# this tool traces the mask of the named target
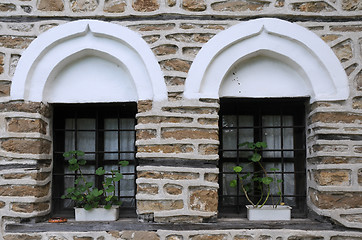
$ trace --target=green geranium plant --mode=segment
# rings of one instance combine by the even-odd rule
[[[90,210],[94,208],[104,207],[106,209],[110,209],[114,205],[121,205],[122,203],[116,195],[116,183],[120,181],[123,177],[122,173],[115,170],[111,170],[108,174],[103,167],[99,167],[96,171],[96,175],[101,176],[105,176],[102,185],[101,190],[94,186],[94,183],[87,181],[83,174],[82,169],[86,164],[86,160],[82,158],[85,154],[84,152],[76,150],[73,151],[64,152],[63,156],[68,159],[69,164],[68,169],[76,173],[76,178],[74,182],[74,186],[66,189],[66,194],[61,197],[63,199],[72,199],[75,203],[75,207],[83,208],[86,210]],[[130,163],[127,161],[121,161],[118,163],[122,166],[126,166]]]
[[[262,208],[267,202],[270,197],[273,207],[277,207],[279,205],[285,205],[282,202],[282,197],[281,186],[282,180],[276,178],[276,172],[280,170],[276,168],[272,168],[267,171],[264,166],[262,162],[262,157],[261,153],[262,149],[266,148],[267,144],[264,142],[258,142],[254,143],[250,142],[245,142],[239,145],[242,146],[247,146],[247,148],[253,151],[253,154],[249,157],[250,163],[247,164],[256,164],[260,167],[261,171],[256,171],[252,173],[249,172],[245,173],[243,171],[245,167],[243,166],[237,166],[233,167],[233,171],[237,174],[237,179],[233,180],[229,183],[231,187],[237,187],[239,181],[239,185],[247,200],[254,208]],[[256,200],[250,198],[249,195],[253,188],[260,191],[260,197]],[[278,197],[276,201],[271,194],[271,187],[273,184],[278,189],[277,193]]]

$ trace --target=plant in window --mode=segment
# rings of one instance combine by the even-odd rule
[[[280,170],[276,168],[271,168],[268,172],[262,162],[262,157],[261,153],[262,149],[266,148],[267,144],[264,142],[258,142],[254,143],[246,142],[239,145],[242,146],[247,146],[247,148],[253,151],[252,155],[249,157],[250,163],[248,164],[255,164],[261,170],[257,171],[244,173],[243,174],[244,166],[237,166],[233,167],[233,171],[237,174],[237,179],[233,180],[229,183],[231,187],[237,187],[238,183],[247,200],[252,206],[247,206],[248,212],[248,218],[250,214],[249,209],[275,209],[279,206],[283,206],[283,209],[289,209],[289,219],[290,217],[290,206],[284,206],[282,202],[282,195],[281,186],[282,180],[277,178],[276,172]],[[260,197],[256,199],[252,199],[249,195],[250,195],[251,191],[259,192]],[[278,191],[276,200],[271,194],[271,190],[273,185]],[[280,219],[264,219],[267,218],[264,212],[263,220],[278,220]],[[266,205],[269,199],[271,200],[271,205]]]
[[[82,208],[85,210],[89,211],[93,209],[98,208],[110,209],[114,206],[118,206],[122,204],[122,202],[118,200],[116,193],[116,185],[123,177],[122,173],[118,171],[114,170],[107,172],[103,167],[99,167],[96,171],[95,174],[99,176],[104,176],[104,180],[100,189],[94,186],[94,183],[87,180],[83,173],[82,169],[86,164],[86,160],[81,158],[86,154],[81,151],[75,150],[66,152],[62,155],[66,158],[69,158],[68,162],[69,164],[68,169],[76,173],[76,177],[74,182],[74,186],[66,189],[66,194],[61,197],[63,199],[70,199],[74,201],[76,208]],[[122,166],[126,166],[130,163],[127,161],[121,161],[118,163]]]

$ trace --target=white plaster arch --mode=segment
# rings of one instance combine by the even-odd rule
[[[11,89],[11,99],[16,100],[25,100],[37,102],[92,102],[90,95],[97,93],[88,93],[78,92],[77,96],[65,98],[53,97],[50,87],[71,88],[72,86],[62,86],[57,76],[66,68],[77,62],[78,66],[94,66],[100,71],[116,71],[111,77],[118,77],[117,81],[124,82],[118,86],[113,79],[109,88],[105,88],[103,92],[94,98],[93,102],[109,102],[128,101],[147,100],[162,101],[167,99],[167,91],[162,72],[157,60],[149,47],[140,35],[120,25],[94,20],[79,20],[56,27],[42,34],[29,45],[20,59],[13,78]],[[78,77],[82,76],[82,72],[73,71],[73,83],[77,81]],[[50,84],[57,79],[58,84]],[[89,88],[93,84],[89,84],[83,88]],[[71,85],[72,81],[64,81]],[[123,89],[129,87],[129,92]],[[120,89],[112,89],[112,86]],[[98,63],[92,65],[91,62]]]
[[[341,64],[329,46],[322,41],[319,37],[310,31],[300,26],[283,20],[270,18],[262,18],[238,24],[218,34],[202,47],[191,66],[185,85],[184,97],[189,99],[231,97],[292,97],[309,96],[311,102],[323,100],[346,100],[349,95],[349,88],[347,76]],[[246,65],[250,65],[253,60],[254,67],[259,65],[260,70],[253,73],[265,78],[259,82],[259,88],[245,88],[245,84],[250,84],[253,80],[244,79],[253,77],[252,72],[240,74],[243,78],[243,83],[239,85],[229,83],[236,79],[230,74]],[[278,67],[280,71],[286,67],[290,69],[289,77],[293,76],[301,81],[286,87],[287,75],[283,78],[273,77],[273,70]],[[274,59],[277,63],[273,65],[271,61],[261,64],[255,59]],[[270,82],[279,87],[279,93],[271,93]],[[263,71],[268,74],[260,75]]]

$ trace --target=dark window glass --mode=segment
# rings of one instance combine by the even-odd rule
[[[230,181],[237,178],[232,168],[237,165],[243,165],[245,172],[250,172],[259,171],[257,164],[253,164],[248,158],[252,153],[245,146],[241,148],[240,144],[244,142],[255,142],[262,141],[267,143],[268,147],[262,151],[263,161],[266,169],[278,168],[276,176],[283,181],[281,188],[283,195],[282,201],[286,204],[293,207],[292,213],[293,217],[305,217],[306,211],[306,198],[305,141],[305,105],[306,99],[221,99],[220,104],[220,110],[219,127],[220,131],[219,166],[220,171],[219,182],[220,186],[219,191],[219,210],[220,216],[228,216],[237,215],[246,216],[246,212],[245,205],[249,204],[245,197],[239,184],[237,187],[229,187]],[[251,197],[255,199],[259,199],[260,193],[251,184]],[[275,187],[271,189],[272,197],[277,198],[278,189]]]
[[[94,181],[95,186],[100,187],[104,178],[95,174],[95,170],[99,167],[104,167],[108,172],[112,169],[118,169],[118,163],[121,159],[129,161],[129,166],[120,168],[123,174],[123,178],[119,183],[117,187],[117,194],[122,203],[120,212],[125,216],[135,216],[135,175],[137,162],[135,156],[136,152],[135,143],[135,116],[137,108],[136,103],[126,103],[122,104],[58,104],[54,105],[53,125],[54,144],[53,149],[54,162],[53,173],[53,215],[70,216],[74,213],[72,201],[68,199],[62,200],[61,197],[65,192],[66,189],[74,184],[75,174],[67,169],[68,163],[62,156],[64,152],[71,150],[80,150],[86,153],[84,158],[88,161],[84,172],[89,181]]]

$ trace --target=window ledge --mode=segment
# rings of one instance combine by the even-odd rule
[[[126,230],[141,231],[173,230],[184,230],[188,231],[193,230],[219,230],[242,229],[284,229],[307,230],[352,230],[341,226],[326,222],[321,222],[309,219],[293,219],[289,221],[250,221],[244,218],[235,218],[231,219],[219,219],[213,223],[180,223],[176,224],[170,223],[146,223],[140,222],[135,219],[124,219],[108,222],[76,222],[71,219],[64,223],[38,223],[16,224],[8,224],[6,227],[6,232],[11,233],[43,232],[71,232],[108,231],[117,230],[122,231]]]

